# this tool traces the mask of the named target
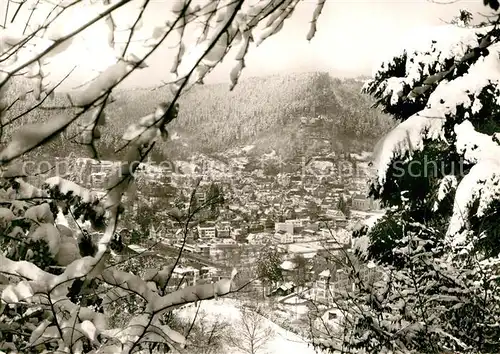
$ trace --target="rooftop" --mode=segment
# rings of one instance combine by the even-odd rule
[[[296,268],[296,264],[294,262],[290,261],[285,261],[281,263],[280,268],[284,270],[292,270]]]

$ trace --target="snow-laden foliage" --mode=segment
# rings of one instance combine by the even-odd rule
[[[1,202],[8,206],[0,209],[2,220],[2,239],[0,260],[2,276],[0,285],[2,302],[0,324],[3,328],[0,337],[3,351],[9,349],[15,352],[61,351],[65,352],[128,353],[141,348],[148,343],[162,343],[168,346],[185,345],[185,338],[161,322],[162,314],[187,303],[224,295],[235,290],[232,279],[224,279],[216,283],[189,287],[167,294],[163,290],[170,277],[172,269],[152,270],[143,278],[108,265],[109,250],[100,258],[93,256],[99,249],[89,252],[83,236],[62,225],[56,223],[62,213],[69,218],[76,214],[82,221],[99,219],[102,206],[97,199],[93,202],[90,192],[67,180],[50,178],[45,184],[44,193],[54,198],[23,202],[13,199],[5,199]],[[103,309],[123,297],[137,297],[142,300],[141,316],[135,317],[123,327],[109,329]],[[17,179],[5,179],[3,188],[21,188]]]
[[[387,112],[397,113],[402,122],[396,128],[380,141],[375,150],[373,165],[377,173],[372,185],[372,193],[388,205],[401,202],[393,194],[403,194],[409,189],[417,190],[412,184],[419,182],[425,183],[424,189],[419,191],[420,196],[412,195],[407,203],[411,209],[421,204],[427,209],[432,201],[441,202],[447,194],[454,199],[452,216],[447,233],[456,242],[459,233],[474,231],[469,219],[473,217],[481,218],[500,196],[497,184],[500,146],[494,138],[500,127],[498,120],[500,85],[500,46],[497,42],[500,32],[496,27],[464,28],[445,26],[440,31],[450,34],[443,39],[429,40],[429,50],[420,49],[411,52],[405,51],[399,56],[381,65],[374,78],[365,86],[365,90],[379,98],[379,102]],[[387,90],[388,85],[392,85],[396,79],[403,83],[397,90]],[[461,240],[469,244],[469,238]],[[418,206],[419,213],[422,207]]]
[[[377,223],[358,229],[353,242],[358,257],[375,263],[380,275],[374,283],[366,283],[354,269],[351,274],[358,292],[338,297],[338,307],[345,312],[346,324],[341,334],[318,338],[317,345],[333,348],[345,348],[362,353],[488,353],[497,351],[500,344],[500,298],[498,257],[500,252],[498,213],[500,209],[500,144],[497,137],[500,127],[500,30],[494,25],[473,28],[446,25],[430,32],[430,38],[423,36],[416,44],[409,41],[408,47],[382,63],[364,87],[364,91],[374,96],[384,111],[393,115],[401,122],[376,145],[372,162],[375,173],[370,182],[370,194],[381,201],[387,210]]]
[[[159,139],[168,138],[167,125],[177,117],[179,106],[176,102],[182,91],[199,82],[225,58],[233,55],[233,68],[229,74],[231,88],[236,85],[252,42],[258,45],[282,29],[284,21],[291,16],[299,0],[224,1],[166,1],[164,14],[149,22],[143,21],[143,14],[149,10],[150,2],[135,0],[75,1],[30,0],[8,3],[18,8],[8,13],[0,29],[0,115],[3,127],[15,127],[6,144],[0,152],[0,168],[8,167],[2,174],[0,219],[2,252],[0,256],[0,350],[16,353],[134,353],[148,348],[162,351],[187,345],[184,336],[168,327],[164,320],[165,315],[183,304],[225,295],[236,290],[233,277],[215,283],[192,286],[169,293],[165,291],[175,266],[168,266],[142,277],[115,267],[111,260],[123,246],[114,235],[123,209],[122,198],[134,180],[135,171]],[[126,128],[122,137],[125,156],[109,179],[105,196],[100,198],[75,183],[57,176],[49,179],[39,189],[29,183],[23,159],[41,146],[70,131],[69,126],[78,126],[78,132],[69,140],[87,148],[95,159],[100,157],[95,143],[102,136],[101,128],[110,118],[104,110],[113,99],[112,90],[132,73],[146,67],[148,57],[166,41],[175,42],[176,53],[171,70],[173,77],[168,83],[173,99],[159,103],[154,113],[136,119],[136,123]],[[54,98],[54,92],[75,69],[86,79],[65,96],[71,110],[61,109],[44,121],[36,117],[28,122],[21,120],[25,115],[38,109],[48,99]],[[141,314],[118,328],[109,328],[105,311],[113,302],[134,297]],[[99,236],[96,241],[84,230],[73,230],[68,226],[71,218],[78,226],[86,221]],[[319,1],[313,16],[308,39],[313,37],[324,1]],[[12,109],[18,101],[37,101],[24,112],[12,115]],[[73,67],[62,79],[54,74],[69,63]],[[184,35],[192,28],[199,30],[194,40]],[[18,76],[30,82],[30,86],[19,83]],[[21,169],[14,164],[21,160]]]

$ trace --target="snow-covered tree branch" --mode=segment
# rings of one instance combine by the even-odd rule
[[[171,1],[169,11],[156,23],[145,23],[143,16],[151,4],[148,0],[96,1],[78,0],[72,1],[29,0],[7,3],[16,8],[11,18],[7,12],[0,31],[0,96],[1,138],[9,137],[0,154],[0,164],[3,169],[0,210],[2,253],[0,257],[1,291],[0,324],[19,323],[18,332],[2,332],[0,336],[0,349],[15,352],[114,353],[140,352],[149,343],[160,343],[172,348],[181,348],[187,344],[184,336],[169,328],[162,320],[163,315],[184,304],[225,295],[238,290],[233,277],[215,283],[191,286],[168,293],[160,291],[170,277],[168,269],[148,279],[109,266],[116,232],[123,209],[122,200],[134,180],[135,171],[159,139],[168,139],[168,125],[182,108],[177,102],[182,92],[199,83],[225,58],[234,62],[229,74],[232,90],[245,66],[245,57],[252,41],[257,45],[282,29],[285,20],[291,16],[299,0],[259,1],[230,0],[216,1]],[[147,67],[148,58],[166,41],[176,42],[177,53],[171,71],[172,79],[165,83],[171,90],[171,97],[159,103],[156,110],[125,129],[122,139],[126,157],[108,183],[105,198],[99,197],[74,182],[59,177],[49,178],[41,189],[30,184],[22,160],[73,127],[78,127],[71,140],[87,148],[93,158],[99,159],[100,152],[96,144],[110,116],[107,112],[115,88],[134,72]],[[106,305],[130,295],[140,298],[144,305],[144,315],[135,317],[122,328],[109,329],[103,312]],[[24,119],[41,108],[61,91],[65,81],[78,71],[86,73],[80,84],[65,96],[67,103],[64,107],[53,107],[54,113],[48,120]],[[101,235],[96,245],[84,248],[85,237],[76,238],[78,232],[60,223],[65,217],[88,222]],[[316,22],[325,1],[319,1],[311,21],[310,41],[316,30]],[[70,62],[72,68],[59,77],[54,73],[58,66]],[[28,107],[19,112],[15,107],[21,102]],[[195,38],[188,38],[193,29],[197,29]],[[83,302],[82,293],[90,296]]]
[[[345,264],[357,290],[351,294],[335,294],[338,307],[346,311],[344,333],[332,335],[325,333],[317,340],[318,346],[374,353],[444,353],[489,352],[497,350],[499,335],[497,321],[499,308],[498,257],[500,253],[497,220],[500,202],[499,177],[499,133],[500,54],[498,20],[478,26],[445,25],[421,35],[421,40],[407,43],[407,47],[386,59],[366,83],[363,90],[374,97],[380,107],[401,122],[375,145],[372,161],[373,175],[370,184],[370,195],[381,201],[387,210],[381,218],[362,229],[353,242],[357,257],[374,265],[380,275],[373,284],[357,281],[355,268]]]

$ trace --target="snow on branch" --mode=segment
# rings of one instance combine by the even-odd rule
[[[444,135],[444,128],[447,120],[454,119],[459,107],[470,111],[470,115],[479,113],[480,107],[480,94],[491,85],[498,87],[500,83],[500,75],[499,44],[489,46],[489,54],[480,58],[472,64],[466,73],[450,81],[442,81],[430,95],[424,108],[395,127],[392,131],[379,141],[374,150],[373,159],[373,165],[377,172],[376,184],[383,185],[385,181],[387,171],[391,162],[399,158],[404,158],[406,153],[410,152],[410,147],[415,150],[421,150],[425,139],[440,139],[446,142]]]
[[[312,40],[317,30],[317,22],[325,4],[326,0],[317,0],[317,4],[314,11],[310,27],[310,29],[307,35],[307,39],[308,41]]]
[[[149,153],[159,137],[169,136],[166,127],[176,116],[179,108],[176,102],[182,91],[203,80],[226,56],[234,48],[233,68],[229,74],[231,90],[237,83],[245,64],[245,58],[253,41],[258,45],[282,29],[285,21],[292,15],[300,0],[246,2],[241,0],[206,1],[202,4],[194,4],[190,1],[174,1],[159,23],[145,23],[142,19],[149,2],[132,0],[90,1],[43,1],[28,0],[19,10],[12,22],[0,30],[0,88],[3,99],[14,76],[22,76],[30,81],[34,88],[22,92],[16,100],[30,93],[40,104],[54,93],[50,69],[67,60],[81,60],[81,66],[99,74],[66,97],[76,113],[55,115],[46,121],[22,125],[13,133],[9,142],[0,153],[0,165],[6,165],[56,138],[73,123],[85,127],[81,133],[84,144],[91,145],[101,134],[97,128],[106,122],[104,110],[112,91],[135,70],[147,67],[146,60],[168,39],[178,39],[177,57],[174,65],[176,78],[169,84],[175,99],[160,104],[155,112],[140,119],[126,130],[122,140],[127,141],[125,159],[109,183],[104,201],[100,201],[94,194],[74,183],[59,177],[49,178],[41,190],[24,181],[26,176],[7,177],[5,198],[12,202],[11,209],[0,209],[5,234],[27,249],[34,244],[45,250],[40,264],[0,254],[0,273],[8,278],[9,284],[1,287],[2,304],[16,311],[24,306],[42,308],[42,312],[51,313],[27,326],[29,338],[20,352],[31,352],[42,343],[53,343],[56,351],[72,353],[89,352],[84,347],[90,343],[94,353],[130,353],[144,342],[155,342],[182,347],[186,342],[182,335],[159,321],[161,315],[187,303],[223,296],[238,290],[232,277],[212,284],[196,285],[161,295],[153,282],[107,266],[110,248],[123,207],[121,199],[134,179],[134,171]],[[102,285],[109,291],[97,296],[106,303],[113,302],[120,295],[128,294],[142,298],[146,306],[144,315],[135,317],[127,326],[116,331],[108,330],[103,315],[77,300],[80,291],[88,291],[94,281]],[[108,219],[101,223],[91,220],[94,229],[102,231],[96,250],[91,256],[79,254],[79,245],[71,230],[57,225],[60,213],[70,214],[84,204],[89,208],[83,218]],[[319,0],[314,12],[308,40],[314,35],[317,20],[326,1]],[[200,26],[200,35],[194,44],[185,40],[186,27]],[[4,125],[11,125],[24,115],[36,109],[37,104]],[[30,205],[15,207],[14,201],[29,200]],[[87,112],[91,112],[90,122],[81,123],[81,119]],[[165,272],[148,280],[165,281]],[[90,64],[81,55],[83,47],[88,55]],[[33,255],[33,249],[28,249],[25,254]]]
[[[485,216],[485,212],[492,203],[500,199],[500,163],[498,156],[494,159],[484,159],[472,167],[469,173],[463,179],[457,188],[453,213],[447,234],[451,237],[452,244],[457,245],[467,241],[463,238],[468,234],[465,231],[468,225],[469,213],[473,203],[478,202],[479,204],[476,213],[477,218]]]
[[[73,281],[79,278],[85,277],[91,279],[101,273],[104,268],[106,258],[97,259],[93,257],[86,257],[76,260],[66,267],[65,271],[60,275],[55,275],[42,270],[30,262],[22,261],[13,261],[2,255],[0,255],[1,265],[0,272],[13,275],[16,275],[28,280],[15,284],[10,284],[2,293],[2,301],[9,303],[14,303],[29,299],[36,294],[51,294],[52,297],[58,299],[66,297],[68,287],[70,287]]]

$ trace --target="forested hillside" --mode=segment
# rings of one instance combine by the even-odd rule
[[[282,76],[257,77],[244,80],[230,93],[227,84],[219,84],[199,86],[188,92],[180,99],[181,109],[178,119],[172,126],[174,131],[179,133],[183,142],[189,146],[189,150],[211,152],[219,152],[232,147],[255,143],[262,149],[269,150],[273,149],[284,152],[293,149],[301,150],[300,144],[307,143],[300,139],[300,118],[324,116],[326,126],[322,125],[323,137],[346,149],[356,149],[371,144],[389,129],[391,123],[390,119],[371,108],[372,102],[369,97],[360,94],[362,83],[353,79],[343,80],[332,78],[326,73],[301,73]],[[122,91],[116,94],[118,110],[124,113],[122,118],[133,117],[137,113],[144,114],[146,107],[154,107],[154,103],[163,96],[168,96],[166,90],[158,89],[153,91],[145,90]],[[170,144],[168,151],[186,150],[186,145]],[[123,126],[121,120],[113,120],[120,123],[116,130]],[[133,102],[141,102],[131,107]]]
[[[283,76],[260,77],[244,80],[229,92],[227,84],[218,84],[197,86],[180,98],[181,109],[177,120],[171,125],[170,134],[181,137],[158,146],[155,156],[173,158],[185,157],[196,152],[219,153],[231,148],[251,144],[257,145],[256,153],[274,150],[291,159],[293,154],[314,154],[317,150],[315,141],[330,141],[332,149],[360,150],[371,146],[392,124],[390,118],[371,108],[372,100],[360,93],[362,82],[354,80],[342,80],[333,78],[327,73],[302,73]],[[105,157],[124,143],[121,139],[124,128],[133,122],[136,117],[151,113],[158,102],[170,99],[170,92],[165,88],[118,91],[114,94],[115,102],[108,107],[108,125],[103,130],[103,139],[99,144]],[[51,154],[72,151],[81,155],[83,147],[73,144],[64,144],[71,134],[67,134],[65,138],[52,143]],[[315,117],[322,116],[321,124],[304,127],[300,117]],[[44,103],[44,106],[65,105],[69,103],[64,97],[56,97],[56,101]],[[15,109],[16,115],[22,111],[23,102],[17,102]],[[44,111],[48,117],[57,114],[57,110]]]

